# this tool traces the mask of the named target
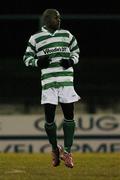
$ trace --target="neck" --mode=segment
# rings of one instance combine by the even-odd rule
[[[56,30],[49,28],[46,29],[51,33],[54,33]]]
[[[50,33],[54,33],[57,29],[49,28],[51,27],[44,26],[44,28],[48,30]]]

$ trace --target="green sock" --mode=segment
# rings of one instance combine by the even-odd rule
[[[73,144],[74,134],[75,128],[75,124],[74,120],[64,120],[63,124],[64,138],[64,146],[65,152],[66,150],[69,154],[70,153],[72,144]]]
[[[54,151],[57,147],[57,137],[56,130],[57,128],[55,123],[54,122],[50,124],[45,123],[45,128],[48,138],[49,141],[52,146],[52,148]]]

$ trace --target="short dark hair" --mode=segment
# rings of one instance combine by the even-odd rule
[[[49,17],[59,11],[56,9],[46,9],[43,13],[42,15],[41,22],[42,25],[45,25]]]

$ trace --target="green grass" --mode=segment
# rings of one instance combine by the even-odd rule
[[[52,167],[51,162],[51,154],[47,153],[43,154],[11,154],[13,153],[3,154],[1,152],[0,157],[0,180],[120,180],[120,154],[118,153],[113,153],[115,154],[109,153],[104,154],[100,153],[87,154],[77,153],[73,153],[75,167],[72,169],[70,169],[65,166],[63,162],[61,162],[60,166],[56,167]]]

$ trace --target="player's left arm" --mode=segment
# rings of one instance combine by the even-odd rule
[[[69,32],[69,37],[70,41],[69,45],[70,55],[69,59],[63,59],[60,61],[60,65],[65,69],[69,69],[67,68],[72,67],[79,62],[80,47],[79,49],[78,44],[76,38],[70,33]]]
[[[71,35],[71,39],[69,47],[70,51],[70,59],[73,60],[73,63],[76,64],[79,62],[80,49],[78,45],[78,43],[75,37],[76,36]]]

